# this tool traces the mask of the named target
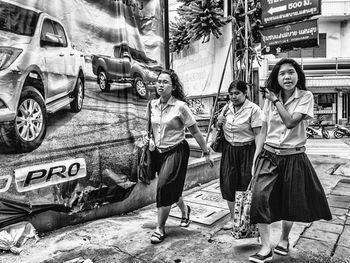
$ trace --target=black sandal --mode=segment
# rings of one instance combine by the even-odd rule
[[[249,261],[257,263],[266,263],[264,262],[272,260],[273,256],[272,250],[266,255],[265,256],[257,253],[249,257]]]
[[[152,235],[150,239],[152,244],[157,244],[163,242],[165,238],[165,234],[166,233],[162,234],[158,232],[156,230]]]
[[[189,226],[191,221],[190,220],[190,215],[191,209],[187,204],[187,218],[185,217],[182,218],[180,224],[181,227],[187,227]]]
[[[289,252],[289,241],[286,248],[279,245],[278,245],[274,248],[274,252],[277,254],[284,256],[286,256]]]

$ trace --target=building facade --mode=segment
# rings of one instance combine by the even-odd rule
[[[268,75],[275,64],[280,58],[285,57],[293,58],[300,63],[303,68],[306,75],[308,89],[313,92],[315,101],[315,118],[322,120],[324,124],[339,124],[346,125],[350,124],[350,0],[322,0],[321,15],[317,16],[318,20],[319,40],[319,47],[299,49],[279,54],[275,56],[268,55],[263,58],[262,67],[259,68],[259,86],[263,86]]]

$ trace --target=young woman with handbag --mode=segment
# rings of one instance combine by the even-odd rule
[[[297,62],[288,58],[283,58],[274,67],[266,82],[266,87],[262,90],[266,99],[263,110],[264,118],[260,139],[257,144],[255,170],[256,181],[252,190],[251,219],[251,224],[258,224],[262,245],[259,252],[249,257],[249,261],[260,263],[271,260],[274,252],[280,255],[287,255],[289,251],[289,234],[294,222],[310,222],[322,219],[328,220],[332,218],[324,191],[315,171],[305,152],[306,134],[307,121],[313,117],[314,100],[311,92],[306,90],[304,72]],[[282,232],[278,243],[272,252],[270,241],[270,224],[282,220]]]
[[[157,95],[160,97],[151,101],[151,121],[156,150],[152,152],[152,159],[155,169],[158,173],[158,180],[156,197],[156,201],[158,217],[158,223],[157,228],[151,237],[151,243],[159,243],[163,241],[166,236],[165,225],[167,219],[172,205],[176,203],[182,213],[181,227],[187,227],[190,223],[190,207],[184,203],[182,196],[190,151],[189,146],[185,138],[185,127],[189,130],[200,146],[207,161],[212,168],[213,160],[207,147],[204,139],[197,125],[195,118],[186,103],[186,98],[184,94],[182,85],[176,73],[172,70],[163,70],[159,75],[157,80],[156,87]]]
[[[220,168],[220,187],[223,199],[227,200],[228,206],[230,210],[230,219],[223,227],[223,229],[232,229],[234,224],[235,191],[246,191],[252,177],[251,173],[255,148],[255,142],[260,133],[260,129],[262,122],[262,112],[259,106],[248,100],[247,95],[247,84],[242,81],[233,81],[228,88],[229,97],[230,101],[222,110],[218,118],[217,125],[221,125],[224,133],[224,142],[222,145],[222,154]]]

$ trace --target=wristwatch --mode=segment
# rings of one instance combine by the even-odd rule
[[[277,106],[276,105],[276,103],[280,101],[278,98],[276,99],[273,101],[272,100],[273,105]]]
[[[208,149],[207,151],[203,151],[203,156],[206,156],[210,154],[210,150]]]

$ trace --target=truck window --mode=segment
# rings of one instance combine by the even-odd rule
[[[43,23],[41,34],[41,40],[45,40],[45,35],[48,33],[55,34],[55,33],[51,20],[47,19],[45,19]]]
[[[121,58],[121,53],[120,55],[121,51],[119,46],[115,46],[114,49],[114,57],[117,58]]]
[[[16,6],[6,2],[0,1],[0,30],[7,31],[17,34],[31,36],[33,36],[35,31],[39,15],[39,14],[33,11]]]
[[[59,23],[55,22],[54,21],[54,25],[57,31],[57,33],[62,39],[62,45],[63,47],[67,47],[67,40],[64,29]]]

